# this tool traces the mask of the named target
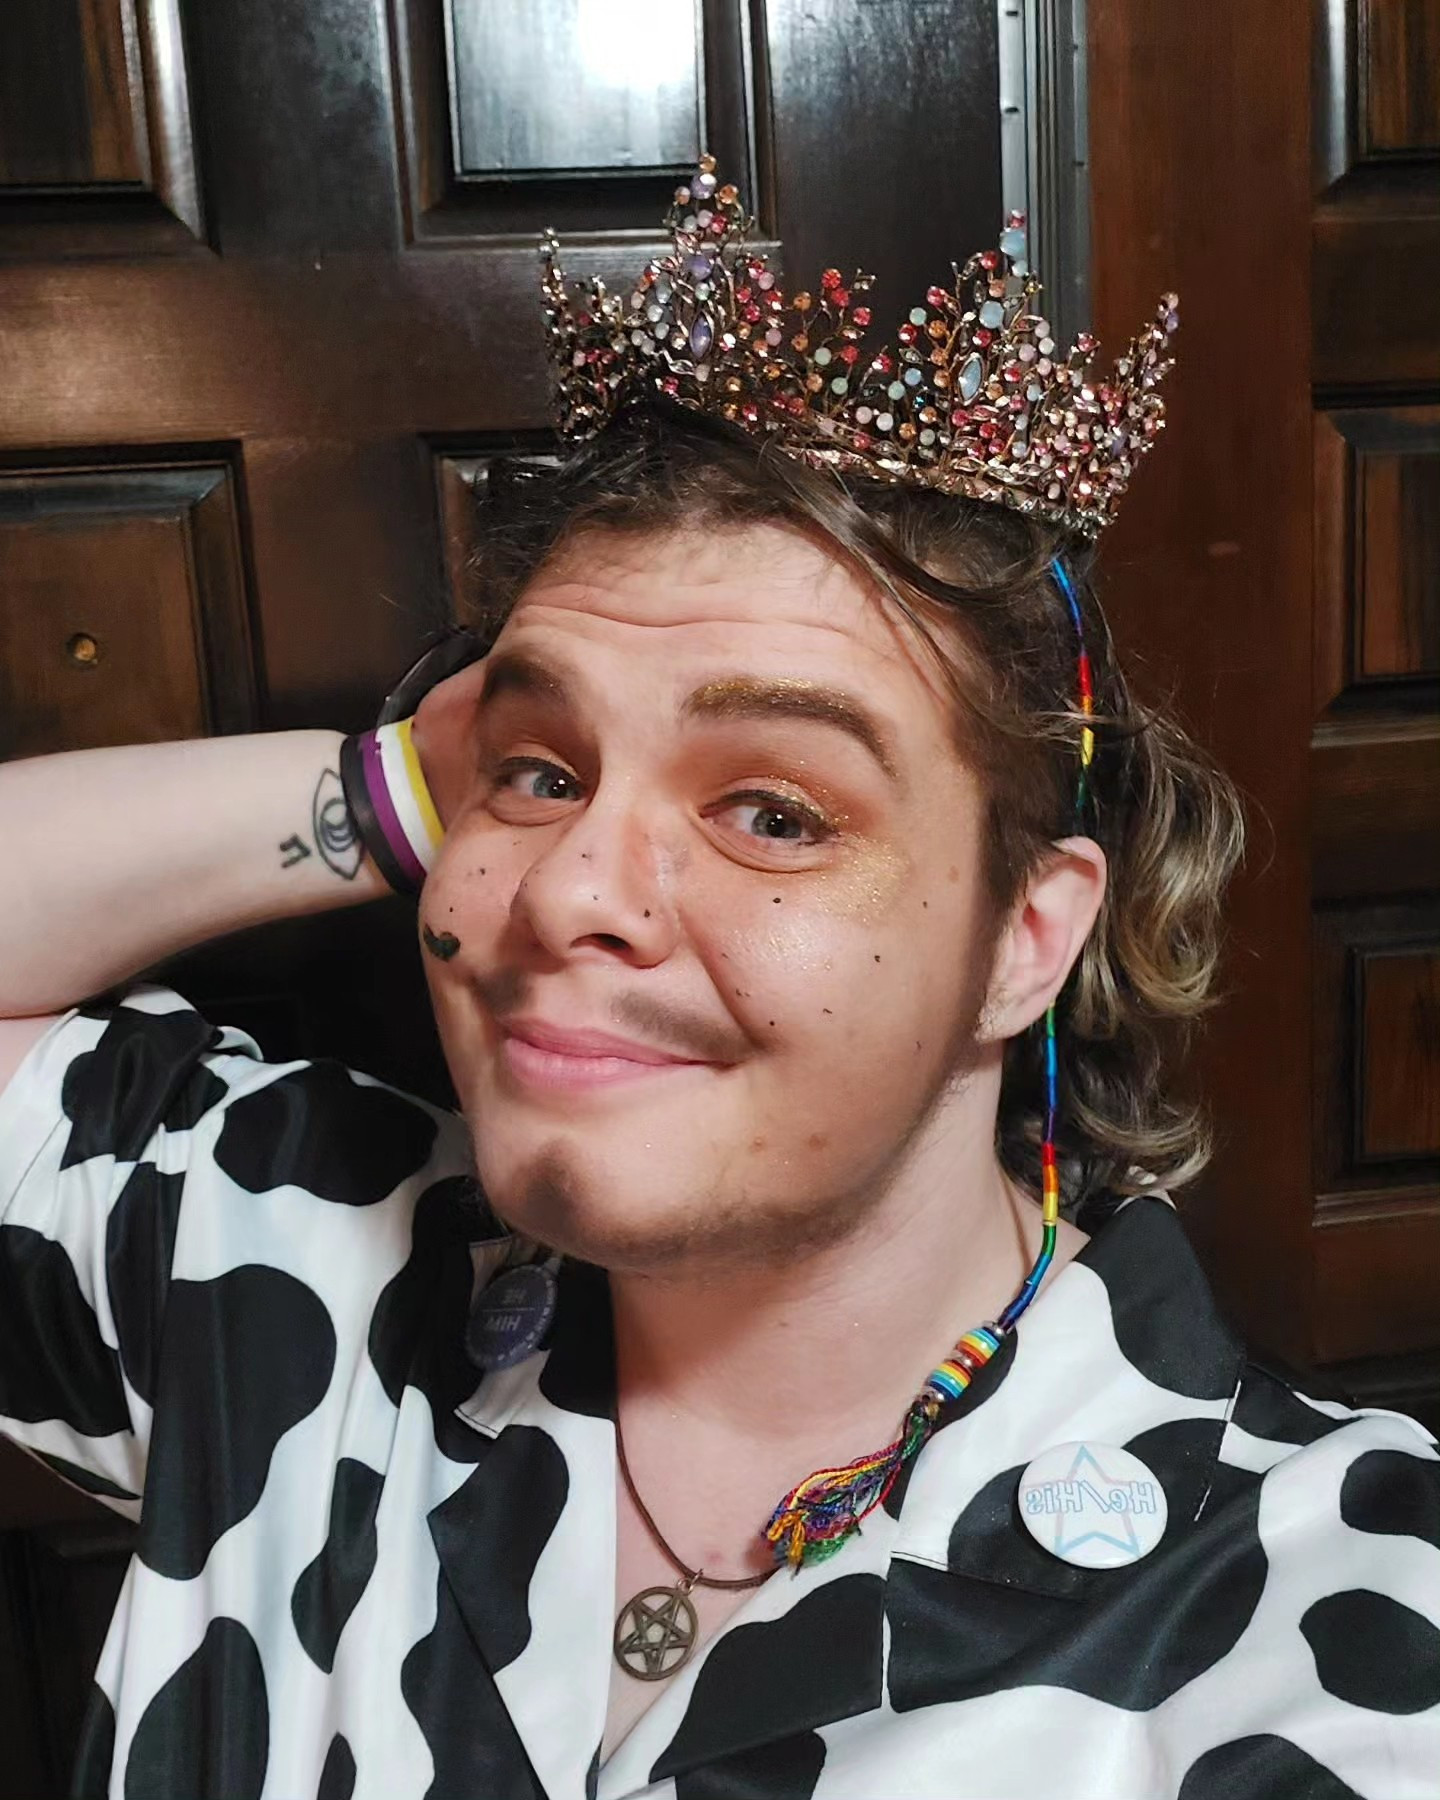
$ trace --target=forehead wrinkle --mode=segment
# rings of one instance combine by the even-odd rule
[[[733,676],[709,681],[693,691],[682,705],[682,717],[714,720],[787,718],[818,722],[846,732],[864,746],[894,783],[900,779],[886,732],[863,706],[843,691],[796,678],[762,679],[745,676]]]

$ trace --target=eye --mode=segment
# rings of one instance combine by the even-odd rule
[[[504,796],[512,801],[529,802],[573,802],[583,797],[584,789],[578,778],[561,766],[540,758],[519,757],[507,759],[499,765],[494,778],[494,793],[497,798]]]
[[[812,808],[775,794],[755,792],[732,795],[708,816],[765,849],[812,848],[834,835],[833,828],[826,819]]]

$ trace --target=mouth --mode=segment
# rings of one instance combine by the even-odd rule
[[[641,1042],[594,1030],[565,1028],[546,1021],[516,1019],[501,1025],[500,1058],[507,1073],[522,1087],[551,1092],[573,1092],[671,1076],[683,1070],[713,1066],[706,1061],[682,1056]]]

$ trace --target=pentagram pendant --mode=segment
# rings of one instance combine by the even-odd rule
[[[698,1623],[696,1611],[688,1596],[693,1583],[687,1579],[675,1587],[657,1586],[637,1594],[622,1609],[616,1621],[613,1647],[615,1659],[628,1674],[642,1681],[662,1680],[680,1669],[690,1658],[696,1642]]]

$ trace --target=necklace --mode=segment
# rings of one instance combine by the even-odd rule
[[[617,1410],[615,1425],[619,1467],[629,1496],[656,1545],[681,1575],[678,1584],[647,1588],[630,1599],[617,1615],[613,1645],[614,1656],[620,1667],[637,1679],[651,1681],[664,1679],[684,1666],[693,1654],[698,1634],[698,1617],[689,1596],[695,1586],[735,1592],[760,1586],[776,1571],[772,1568],[752,1576],[735,1579],[711,1578],[685,1564],[668,1544],[637,1491],[628,1464]]]

